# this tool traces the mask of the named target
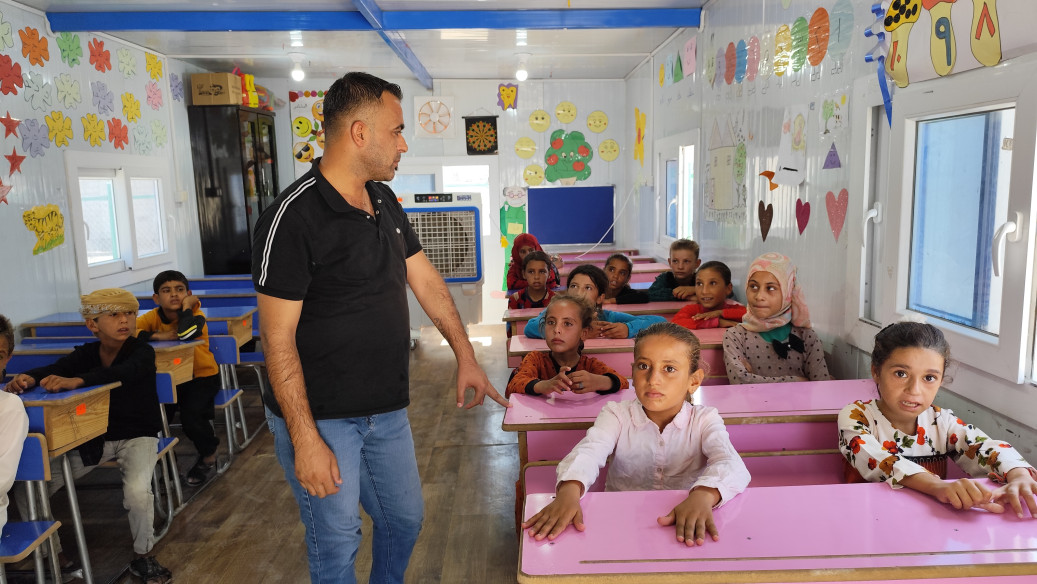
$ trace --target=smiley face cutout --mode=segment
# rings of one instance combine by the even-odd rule
[[[539,165],[535,164],[531,164],[524,169],[523,178],[528,185],[533,186],[537,186],[543,183],[544,179],[544,169]]]
[[[564,124],[568,124],[575,120],[577,113],[577,108],[572,102],[564,101],[558,104],[556,108],[555,114],[558,121]]]
[[[620,148],[617,142],[612,139],[603,141],[599,146],[598,151],[599,157],[603,160],[609,162],[616,160],[619,156]]]
[[[323,105],[323,99],[321,99],[312,104],[312,110],[313,118],[319,122],[324,122]]]
[[[294,135],[301,137],[306,137],[310,136],[312,128],[311,122],[308,118],[301,116],[294,118],[292,126]]]
[[[537,132],[544,132],[550,127],[550,114],[541,108],[531,113],[529,119],[530,127]]]
[[[608,117],[603,111],[598,110],[591,113],[587,116],[587,126],[589,130],[595,133],[602,133],[608,126]]]
[[[515,148],[515,152],[520,158],[529,159],[533,157],[536,151],[536,144],[530,137],[521,137],[516,141]]]

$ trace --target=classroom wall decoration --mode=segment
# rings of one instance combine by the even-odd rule
[[[849,201],[847,188],[843,188],[839,192],[838,198],[831,190],[826,193],[826,207],[831,231],[837,242],[841,233],[844,224]]]
[[[501,108],[502,110],[513,109],[517,109],[517,99],[518,87],[517,85],[508,83],[509,84],[500,84],[498,87],[498,99],[497,103]]]
[[[641,111],[635,107],[635,144],[633,152],[634,159],[638,161],[642,168],[644,165],[645,129],[646,129],[647,117],[646,113]]]
[[[64,243],[64,218],[58,206],[54,204],[48,204],[31,208],[23,213],[23,221],[27,229],[35,234],[37,239],[32,251],[33,256],[50,250]]]
[[[593,151],[581,132],[575,131],[567,133],[563,128],[552,132],[550,146],[545,155],[546,170],[545,177],[549,182],[558,182],[563,185],[572,186],[577,180],[583,181],[590,177],[591,171],[589,163],[593,156]]]
[[[550,127],[550,114],[546,111],[542,109],[537,109],[530,114],[529,119],[529,124],[532,129],[537,132],[544,132]]]
[[[515,144],[515,151],[518,156],[523,159],[529,159],[534,156],[537,148],[536,142],[532,139],[526,136],[523,136],[518,139]]]
[[[566,101],[562,101],[556,106],[555,115],[558,121],[563,124],[567,124],[573,122],[577,115],[577,107],[572,102]]]
[[[454,104],[453,97],[447,96],[419,96],[414,98],[415,138],[455,138],[457,134],[456,129],[457,125],[453,116]]]
[[[544,168],[537,164],[529,164],[523,171],[523,180],[530,186],[538,186],[543,183],[545,176]]]
[[[502,290],[507,290],[506,280],[507,276],[507,264],[510,259],[512,246],[517,235],[526,232],[527,218],[527,203],[528,197],[527,188],[520,186],[511,186],[503,188],[503,200],[500,210],[500,223],[502,234],[503,260],[505,264],[504,275],[504,280],[502,284]]]
[[[599,144],[598,151],[599,157],[606,162],[612,162],[618,158],[620,151],[620,146],[614,139],[607,139]]]
[[[466,147],[468,155],[482,155],[497,154],[498,148],[497,116],[464,116]]]
[[[588,129],[592,132],[599,134],[605,131],[608,126],[608,115],[598,109],[588,115],[586,121]]]
[[[11,190],[12,186],[4,184],[1,178],[0,181],[0,203],[7,205],[10,203],[7,201],[7,197]]]
[[[290,111],[291,120],[295,177],[298,178],[309,171],[313,160],[323,155],[325,141],[323,108],[324,90],[289,91]]]
[[[773,178],[773,182],[782,185],[794,186],[801,184],[805,179],[807,148],[806,129],[808,110],[808,105],[797,105],[786,108],[781,130],[781,138],[778,154],[778,168]]]
[[[706,181],[704,203],[706,221],[733,224],[744,222],[746,214],[746,167],[747,145],[739,123],[737,131],[731,117],[721,116],[714,120],[707,147]]]

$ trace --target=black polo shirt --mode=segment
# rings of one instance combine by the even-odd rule
[[[406,289],[406,259],[422,250],[421,245],[393,191],[383,183],[369,182],[365,185],[376,215],[371,215],[348,204],[319,171],[317,159],[308,172],[289,187],[259,216],[253,244],[253,281],[257,292],[278,298],[303,301],[296,339],[303,370],[310,407],[315,419],[358,417],[398,410],[409,405],[408,380],[409,342],[409,319]],[[278,416],[282,414],[272,396],[264,396],[264,401]]]

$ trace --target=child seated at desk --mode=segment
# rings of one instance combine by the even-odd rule
[[[7,523],[8,493],[14,482],[28,428],[28,418],[21,401],[17,396],[0,391],[0,530]],[[6,376],[6,366],[11,357],[14,344],[14,330],[9,319],[0,314],[0,383]]]
[[[1022,498],[1033,518],[1037,518],[1037,471],[1009,444],[990,438],[981,430],[957,417],[951,410],[932,405],[944,377],[950,357],[950,348],[941,331],[932,325],[914,322],[901,322],[887,326],[876,335],[872,357],[871,372],[879,393],[879,399],[855,402],[843,408],[838,418],[840,446],[848,464],[848,479],[886,482],[894,489],[907,487],[929,495],[957,509],[977,507],[1000,514],[1008,504],[1022,518]],[[973,477],[986,476],[1004,486],[992,492],[981,483],[965,478],[945,483],[948,456]]]
[[[604,269],[608,282],[603,304],[641,304],[651,302],[647,292],[632,289],[629,284],[633,268],[633,263],[628,257],[620,253],[610,255],[606,262]]]
[[[523,276],[523,262],[526,255],[534,250],[544,252],[536,237],[528,233],[521,233],[515,239],[512,246],[511,257],[506,276],[507,288],[511,290],[521,290],[527,287],[528,283]],[[550,272],[547,281],[547,289],[557,288],[560,282],[558,269],[562,264],[562,259],[558,256],[551,257],[552,263],[549,267]]]
[[[596,307],[596,320],[592,324],[591,337],[620,339],[625,338],[633,338],[643,329],[652,324],[666,321],[662,317],[653,315],[635,316],[624,313],[605,310],[600,307],[604,297],[603,291],[607,288],[607,279],[602,269],[590,264],[583,264],[573,269],[569,274],[567,283],[568,294],[581,297]],[[526,337],[538,339],[544,338],[542,334],[544,312],[527,322],[524,331]]]
[[[136,320],[137,335],[140,340],[171,341],[201,340],[202,344],[195,346],[193,364],[193,379],[177,386],[177,404],[168,405],[167,414],[179,407],[183,431],[196,447],[198,459],[187,474],[186,481],[189,486],[198,486],[205,482],[214,468],[219,441],[210,422],[214,419],[214,399],[220,388],[219,368],[209,347],[208,330],[198,297],[192,294],[186,276],[179,271],[167,270],[158,274],[153,282],[155,309],[138,316]]]
[[[741,321],[747,310],[745,306],[730,298],[732,293],[731,272],[727,265],[718,261],[711,261],[702,265],[696,273],[696,301],[689,304],[676,313],[672,321],[690,329],[727,328],[737,326]]]
[[[547,284],[552,268],[551,258],[544,252],[540,251],[532,251],[526,255],[523,261],[523,274],[528,286],[517,291],[509,298],[508,309],[543,308],[548,304],[555,293]]]
[[[135,317],[140,305],[132,293],[118,288],[99,290],[82,297],[80,311],[89,329],[99,340],[81,345],[52,364],[17,375],[7,384],[6,391],[19,394],[38,385],[50,393],[87,386],[117,382],[122,384],[111,390],[107,433],[68,453],[74,479],[84,475],[97,464],[114,459],[118,461],[122,473],[124,505],[128,511],[134,550],[137,556],[130,564],[130,571],[148,584],[164,584],[172,579],[171,573],[149,554],[154,544],[154,495],[151,488],[158,447],[157,435],[163,430],[156,387],[155,351],[149,344],[135,337]],[[55,467],[48,487],[51,495],[64,485],[61,472]]]
[[[614,393],[628,386],[626,378],[597,359],[582,354],[584,336],[590,333],[594,309],[582,298],[563,293],[553,298],[545,312],[542,331],[548,342],[549,350],[528,353],[512,374],[506,389],[506,394],[523,393],[534,395],[551,395],[557,392],[587,393],[595,391],[601,394]]]
[[[647,292],[651,301],[658,302],[681,300],[695,300],[696,288],[695,273],[701,263],[699,256],[700,248],[696,242],[688,239],[678,239],[671,243],[667,262],[671,270],[662,273],[655,279]]]
[[[711,510],[729,501],[749,485],[750,475],[741,458],[732,445],[722,419],[714,407],[691,405],[690,400],[705,375],[698,366],[699,342],[689,330],[669,322],[651,325],[638,335],[634,350],[633,381],[637,399],[606,404],[585,437],[558,466],[556,499],[521,525],[536,540],[555,539],[571,523],[579,532],[585,529],[579,501],[612,454],[605,487],[607,491],[690,489],[688,497],[668,514],[656,519],[660,526],[676,525],[676,540],[690,546],[703,544],[707,532],[718,542],[718,533]]]
[[[760,256],[751,264],[746,281],[747,311],[741,324],[730,328],[725,332],[723,344],[725,366],[730,384],[769,383],[830,380],[821,342],[811,327],[808,310],[796,277],[796,269],[789,258],[781,254],[771,252]]]

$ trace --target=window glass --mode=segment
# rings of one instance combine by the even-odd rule
[[[1002,278],[993,276],[991,252],[995,230],[1007,220],[1009,179],[1011,160],[1010,138],[1014,122],[1014,108],[919,122],[917,131],[908,298],[908,309],[998,336],[1001,311]]]
[[[436,192],[435,183],[435,174],[403,174],[397,173],[394,178],[389,184],[390,188],[399,195],[405,194],[428,193],[432,193]]]
[[[682,210],[680,220],[679,237],[693,238],[693,212],[695,205],[694,199],[695,191],[695,145],[685,145],[680,147],[680,154],[681,172],[680,179],[681,183],[680,206]]]
[[[677,225],[678,221],[678,207],[679,171],[679,165],[677,160],[665,160],[665,202],[666,206],[665,217],[665,232],[668,237],[677,239],[678,235]]]
[[[443,188],[445,192],[466,192],[479,193],[483,212],[481,236],[488,236],[491,223],[489,213],[489,165],[472,165],[470,166],[443,166]]]
[[[159,184],[158,179],[144,178],[131,178],[132,208],[138,257],[144,257],[166,252],[166,247],[162,217]]]
[[[87,264],[92,265],[120,259],[117,219],[114,196],[114,184],[112,179],[102,178],[79,178],[80,197],[86,234]]]

